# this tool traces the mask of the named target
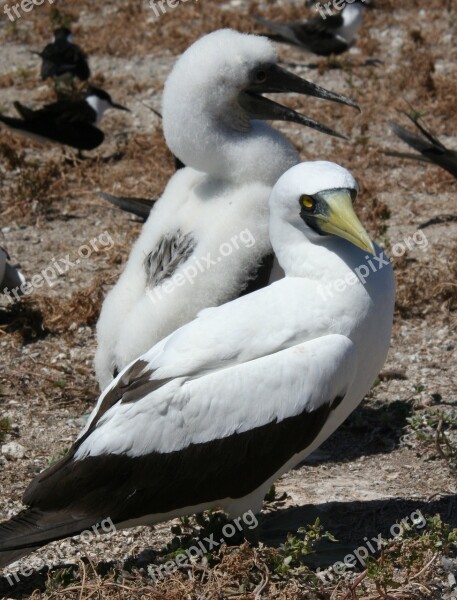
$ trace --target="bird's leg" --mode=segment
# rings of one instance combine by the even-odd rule
[[[255,515],[256,523],[255,527],[252,526],[252,523],[248,525],[243,519],[242,523],[242,532],[245,539],[252,546],[257,547],[259,544],[262,532],[261,516],[259,512]]]

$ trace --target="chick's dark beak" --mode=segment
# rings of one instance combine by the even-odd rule
[[[249,115],[251,119],[268,120],[275,120],[295,122],[333,136],[347,139],[345,136],[322,124],[291,109],[262,96],[265,93],[297,93],[343,104],[354,108],[360,111],[359,106],[351,99],[327,90],[300,77],[274,64],[268,64],[256,69],[253,75],[253,80],[245,90],[239,96],[240,105]]]

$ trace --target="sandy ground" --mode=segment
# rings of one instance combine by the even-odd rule
[[[352,170],[361,184],[360,213],[376,240],[388,250],[401,243],[406,253],[395,261],[399,293],[392,345],[382,378],[349,421],[305,463],[281,479],[277,489],[290,495],[284,507],[265,523],[266,538],[276,544],[316,512],[347,547],[357,547],[367,532],[374,534],[418,509],[429,514],[439,512],[447,522],[457,526],[456,480],[451,461],[442,460],[434,445],[418,438],[407,420],[437,410],[456,416],[457,363],[456,222],[433,225],[421,230],[420,241],[408,250],[408,241],[428,219],[445,214],[456,214],[457,181],[439,168],[385,156],[385,150],[407,151],[388,129],[388,119],[407,120],[396,112],[412,107],[426,113],[426,122],[447,146],[457,149],[456,74],[456,5],[443,0],[409,1],[402,3],[380,2],[380,9],[369,14],[359,42],[347,55],[345,69],[329,69],[327,61],[278,45],[282,62],[297,64],[294,71],[330,89],[355,97],[364,110],[360,116],[345,108],[308,103],[305,111],[349,134],[352,142],[343,142],[288,124],[278,126],[297,143],[303,158],[333,158]],[[178,53],[201,34],[229,24],[245,31],[254,29],[248,13],[262,12],[273,17],[301,15],[300,3],[201,2],[177,7],[157,22],[140,2],[117,2],[94,9],[89,1],[56,1],[54,14],[47,6],[37,7],[13,26],[1,14],[0,110],[12,115],[14,99],[35,107],[53,98],[49,87],[38,80],[38,60],[29,51],[42,47],[52,31],[51,19],[68,18],[74,22],[75,37],[89,53],[94,80],[132,110],[132,114],[109,112],[103,124],[107,141],[83,163],[68,162],[59,148],[36,146],[0,129],[0,241],[29,278],[65,256],[77,257],[79,248],[106,232],[114,244],[83,260],[49,286],[36,290],[31,300],[39,314],[7,316],[0,324],[0,417],[8,417],[13,425],[4,442],[17,442],[26,449],[23,457],[12,461],[0,455],[0,520],[13,515],[21,506],[20,497],[30,479],[70,446],[97,397],[92,363],[95,349],[94,326],[103,296],[118,277],[141,224],[98,199],[94,190],[156,197],[174,168],[163,144],[159,120],[147,106],[160,109],[161,89]],[[121,532],[82,547],[66,542],[66,557],[80,552],[95,561],[126,558],[170,540],[169,523],[155,528]],[[382,66],[357,67],[368,58],[380,58]],[[292,98],[289,103],[305,112],[301,99]],[[449,439],[455,442],[455,431],[450,428]],[[36,565],[32,556],[22,564]],[[318,62],[318,70],[303,65]]]

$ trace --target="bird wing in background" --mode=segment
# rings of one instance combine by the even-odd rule
[[[348,47],[348,43],[334,32],[343,25],[343,18],[341,14],[330,16],[325,20],[317,16],[305,22],[292,22],[284,24],[276,23],[261,17],[255,16],[254,18],[258,23],[263,25],[268,28],[273,32],[274,36],[267,36],[273,39],[294,45],[304,47],[314,53],[324,55],[337,54],[345,51]]]
[[[43,61],[41,69],[41,78],[44,80],[50,77],[58,77],[66,73],[70,73],[77,76],[82,80],[87,80],[90,76],[90,70],[87,61],[87,57],[80,47],[65,40],[60,40],[47,46],[42,52],[38,53],[41,57]]]
[[[97,115],[93,108],[85,100],[70,101],[72,100],[60,100],[60,101],[47,105],[37,110],[31,110],[15,101],[15,107],[24,117],[28,121],[48,121],[52,120],[56,123],[64,124],[71,123],[87,123],[91,124],[95,123]]]
[[[395,156],[417,160],[425,160],[436,164],[444,169],[457,178],[457,152],[448,149],[421,124],[419,123],[417,118],[407,115],[422,134],[423,138],[413,134],[396,123],[390,120],[390,126],[392,130],[400,139],[422,155],[422,157],[414,155],[407,155],[400,153],[388,153]]]
[[[103,132],[96,127],[86,122],[69,122],[59,123],[57,119],[47,118],[25,120],[7,117],[0,115],[0,122],[12,129],[29,137],[36,138],[42,142],[52,141],[75,148],[79,150],[92,150],[101,145],[105,137]]]
[[[103,192],[97,192],[98,196],[123,210],[139,217],[145,221],[148,217],[157,199],[148,199],[132,197],[119,197]]]
[[[46,106],[37,110],[31,110],[18,102],[14,103],[16,109],[25,119],[18,119],[0,115],[0,121],[9,127],[26,135],[37,138],[41,141],[54,141],[81,150],[92,150],[101,145],[104,139],[104,133],[94,125],[96,118],[96,112],[84,101],[67,101],[63,100]]]

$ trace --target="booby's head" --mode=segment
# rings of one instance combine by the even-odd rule
[[[90,86],[85,95],[85,101],[94,109],[97,114],[97,122],[100,121],[105,111],[111,108],[131,112],[128,108],[114,102],[109,94],[103,90],[94,86]]]
[[[166,82],[163,99],[163,123],[166,140],[172,152],[188,165],[205,172],[222,175],[222,166],[218,173],[213,156],[222,154],[225,144],[235,141],[239,150],[244,137],[265,131],[265,126],[254,125],[256,121],[274,120],[295,122],[328,134],[343,137],[332,129],[264,97],[263,94],[286,93],[291,92],[332,101],[358,108],[352,100],[324,89],[297,76],[278,66],[276,53],[271,42],[264,37],[244,34],[228,29],[217,31],[205,36],[193,44],[179,59]],[[240,164],[248,158],[241,156]],[[261,155],[254,158],[262,160]]]
[[[336,236],[344,239],[366,252],[375,255],[375,249],[372,241],[355,213],[353,206],[359,191],[358,185],[351,173],[344,168],[334,163],[323,161],[300,163],[287,171],[278,181],[272,191],[270,199],[271,217],[272,224],[278,220],[291,224],[313,242],[319,243],[323,236]]]

